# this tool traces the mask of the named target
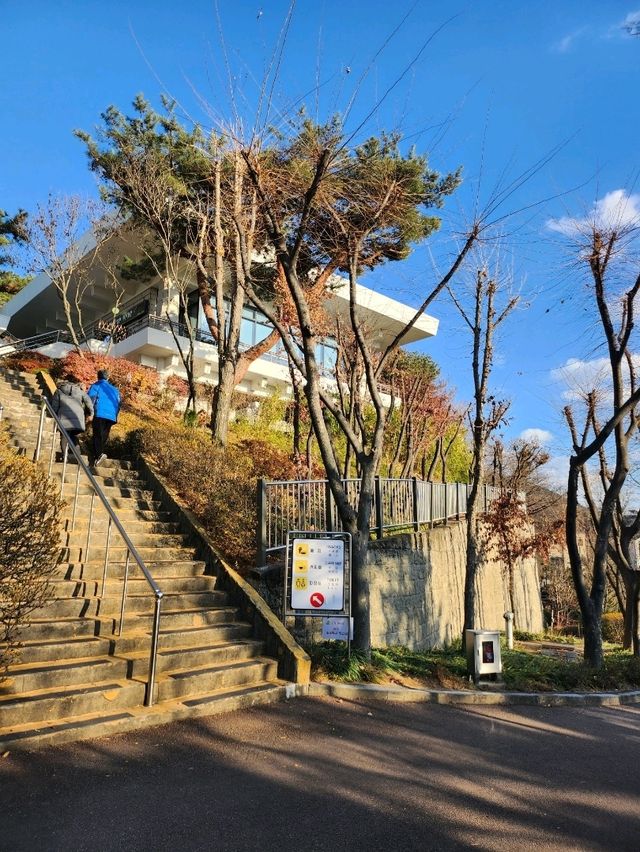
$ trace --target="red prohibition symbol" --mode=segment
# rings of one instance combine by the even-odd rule
[[[316,608],[320,608],[324,604],[325,600],[324,595],[318,592],[315,592],[310,597],[310,602],[312,606]]]

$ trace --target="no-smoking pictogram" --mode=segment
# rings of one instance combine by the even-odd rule
[[[310,603],[314,608],[318,608],[322,607],[325,601],[324,595],[318,592],[314,592],[310,597]]]

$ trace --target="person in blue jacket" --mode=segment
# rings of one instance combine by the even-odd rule
[[[106,460],[105,446],[108,440],[111,428],[117,421],[121,403],[121,397],[117,388],[108,381],[109,375],[108,370],[100,369],[97,374],[98,380],[89,388],[88,393],[94,408],[94,414],[92,426],[93,440],[93,450],[94,466],[98,466]]]

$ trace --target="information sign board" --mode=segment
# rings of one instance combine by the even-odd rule
[[[350,563],[350,535],[346,533],[290,531],[288,535],[287,560],[287,569],[285,573],[285,615],[303,615],[316,616],[335,615],[350,616],[350,608],[347,604],[349,583],[348,574]]]
[[[353,639],[353,618],[328,616],[323,618],[322,627],[322,640],[333,640],[348,641]]]

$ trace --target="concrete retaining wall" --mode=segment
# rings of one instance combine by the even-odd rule
[[[416,650],[447,645],[460,636],[463,624],[463,602],[466,531],[466,522],[459,522],[416,534],[407,534],[371,543],[368,561],[372,642],[374,646],[403,645]],[[501,565],[490,556],[478,573],[477,588],[477,610],[479,626],[495,629],[504,629],[503,613],[509,608],[508,592]],[[519,560],[515,572],[515,628],[539,633],[544,627],[538,573],[534,557]]]

